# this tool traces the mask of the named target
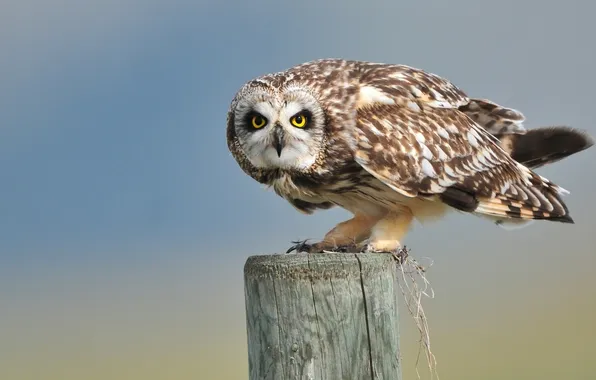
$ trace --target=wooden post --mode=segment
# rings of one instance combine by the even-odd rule
[[[334,253],[302,254],[249,256],[244,269],[249,369],[249,380],[315,380],[358,379],[401,380],[399,341],[397,263],[390,254],[362,254]]]

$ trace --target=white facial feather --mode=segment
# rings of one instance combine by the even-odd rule
[[[261,94],[245,99],[244,104],[237,108],[237,126],[239,135],[243,135],[242,145],[248,159],[257,168],[305,169],[313,165],[318,154],[320,139],[320,133],[312,133],[317,128],[321,128],[320,122],[324,119],[320,108],[313,96],[295,87],[278,96],[273,96],[269,94]],[[243,124],[243,120],[247,113],[254,110],[267,118],[268,122],[262,129],[248,132],[250,127]],[[291,117],[306,109],[313,114],[312,126],[308,129],[302,129],[293,126],[290,121]],[[274,130],[278,124],[283,130],[283,148],[280,156],[273,145],[274,139]]]
[[[285,107],[281,109],[280,114],[280,121],[287,121],[294,115],[304,109],[304,105],[296,101],[289,101]]]
[[[277,113],[273,107],[269,102],[259,102],[253,106],[253,110],[259,113],[268,119],[268,123],[267,127],[268,127],[275,124],[277,117]]]

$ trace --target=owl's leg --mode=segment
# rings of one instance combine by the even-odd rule
[[[353,218],[338,224],[326,234],[322,242],[330,247],[337,247],[354,246],[366,239],[370,236],[372,227],[378,222],[380,218],[357,214]]]
[[[304,242],[296,242],[288,251],[288,253],[295,250],[300,252],[317,253],[325,251],[348,252],[356,252],[363,249],[359,244],[370,236],[372,227],[379,221],[380,217],[373,217],[365,215],[357,214],[352,218],[338,224],[326,234],[322,241],[311,244]]]
[[[413,219],[413,215],[410,209],[404,208],[397,212],[391,211],[382,219],[372,227],[372,233],[366,248],[366,252],[386,252],[395,253],[401,246],[401,242],[407,233],[411,224]]]

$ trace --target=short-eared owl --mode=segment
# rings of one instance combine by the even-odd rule
[[[227,140],[229,149],[243,171],[257,181],[267,185],[301,212],[309,214],[316,210],[339,206],[353,213],[353,218],[339,224],[315,244],[301,244],[299,248],[310,253],[349,247],[374,252],[393,252],[399,247],[413,219],[424,220],[435,219],[452,209],[487,217],[503,226],[523,224],[536,219],[574,223],[561,196],[567,191],[532,171],[537,167],[554,162],[591,146],[594,142],[585,133],[566,127],[549,127],[526,130],[523,125],[524,117],[520,112],[483,99],[472,98],[446,79],[410,66],[335,59],[326,59],[304,63],[281,72],[261,76],[246,83],[233,98],[227,118]]]

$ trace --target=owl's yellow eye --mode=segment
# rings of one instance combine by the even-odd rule
[[[266,125],[267,121],[263,116],[256,114],[258,115],[253,115],[251,119],[251,123],[253,128],[257,129],[261,128]]]
[[[298,128],[302,128],[306,125],[307,121],[307,116],[301,113],[300,114],[294,115],[290,120],[291,124],[296,127]]]

